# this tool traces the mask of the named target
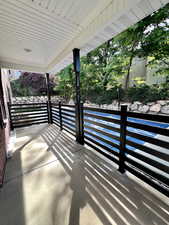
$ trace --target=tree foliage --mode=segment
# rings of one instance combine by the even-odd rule
[[[122,88],[122,80],[125,80],[124,89],[128,97],[127,90],[129,87],[129,82],[132,63],[135,57],[147,58],[147,67],[156,67],[155,74],[159,73],[165,75],[169,75],[169,13],[169,4],[151,15],[150,15],[117,36],[108,41],[96,49],[90,52],[86,57],[82,57],[81,62],[81,84],[82,100],[89,100],[97,103],[108,102],[117,98],[117,89]],[[59,82],[55,89],[59,91],[59,93],[67,99],[74,97],[74,84],[75,76],[74,78],[72,64],[57,74]],[[142,83],[138,88],[138,93],[142,88],[148,90],[149,88]],[[154,89],[150,90],[150,92],[155,93]],[[130,92],[134,95],[133,88]]]
[[[14,97],[15,96],[32,96],[45,95],[46,93],[46,80],[45,75],[36,73],[23,72],[20,77],[16,80],[11,81],[11,85]],[[52,91],[55,85],[54,80],[54,78],[52,76],[50,79],[50,85]]]
[[[153,87],[151,88],[146,86],[143,81],[137,82],[135,87],[133,89],[129,88],[129,83],[133,60],[136,57],[145,58],[147,61],[147,67],[154,68],[154,75],[159,74],[169,76],[169,13],[169,3],[165,7],[153,13],[110,40],[103,44],[99,47],[87,54],[87,56],[81,58],[81,93],[83,101],[88,100],[99,104],[106,103],[111,103],[113,99],[117,99],[118,91],[121,90],[121,97],[125,92],[125,98],[131,99],[131,95],[134,95],[136,91],[139,97],[144,88],[146,93],[145,98],[150,92],[157,96],[161,96],[158,91],[154,91],[154,89],[162,88],[166,91],[162,98],[167,98],[167,89],[162,85],[159,87]],[[54,91],[68,100],[75,97],[75,75],[73,71],[73,66],[69,65],[55,76],[55,84]],[[29,94],[43,94],[45,90],[45,78],[39,74],[35,76],[32,74],[24,73],[19,80],[19,84],[14,85],[17,92],[22,95]],[[18,92],[22,90],[22,94]],[[31,88],[26,88],[31,85]]]

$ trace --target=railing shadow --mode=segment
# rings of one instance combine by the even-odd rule
[[[71,178],[70,186],[73,192],[69,218],[69,225],[79,225],[81,209],[85,207],[88,204],[92,209],[102,224],[107,225],[117,224],[118,225],[126,224],[141,225],[145,224],[152,225],[162,224],[165,225],[169,224],[169,220],[168,205],[162,202],[152,194],[147,194],[146,190],[135,182],[129,179],[126,175],[122,175],[115,170],[112,165],[92,152],[79,145],[69,136],[65,133],[60,131],[54,126],[50,126],[41,135],[41,136],[49,146],[47,151],[51,151],[61,163],[67,173]]]
[[[32,141],[36,139],[38,136],[44,132],[46,132],[46,129],[50,128],[49,127],[49,125],[47,124],[45,125],[44,125],[34,133],[30,134],[29,135],[28,139],[27,141],[23,141],[23,145],[22,143],[18,148],[15,149],[16,154],[17,153],[22,150],[24,150],[22,149]],[[20,128],[20,131],[17,131],[17,133],[21,133],[21,137],[23,137],[23,130],[26,128]]]

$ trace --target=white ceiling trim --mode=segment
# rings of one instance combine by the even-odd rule
[[[3,68],[17,70],[29,72],[44,73],[45,73],[46,69],[47,68],[43,68],[42,66],[37,67],[39,66],[30,65],[26,64],[25,66],[22,62],[22,64],[11,62],[13,63],[5,61],[0,61],[0,67]]]

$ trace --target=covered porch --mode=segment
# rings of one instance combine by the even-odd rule
[[[0,192],[0,213],[1,223],[5,225],[15,224],[20,225],[47,225],[69,225],[89,225],[98,224],[110,225],[119,224],[145,225],[169,224],[169,207],[167,198],[130,174],[126,173],[122,175],[117,169],[117,166],[91,149],[78,144],[66,131],[60,131],[56,125],[51,125],[43,124],[29,127],[16,129],[16,141],[14,154],[12,159],[7,164],[4,187]]]
[[[121,225],[125,224],[140,225],[165,225],[169,224],[168,184],[169,134],[168,126],[169,120],[168,116],[149,115],[127,112],[127,107],[123,106],[120,111],[105,110],[85,107],[81,104],[80,89],[80,56],[86,55],[90,51],[168,3],[168,0],[141,0],[119,0],[78,1],[72,0],[54,1],[0,0],[1,5],[0,26],[3,31],[0,44],[0,68],[6,68],[37,72],[46,74],[48,102],[43,104],[9,105],[9,120],[11,129],[16,128],[16,141],[12,159],[8,160],[3,187],[0,191],[0,224],[5,225],[99,225]],[[49,74],[56,73],[72,62],[74,63],[76,96],[76,105],[68,105],[55,104],[51,102],[49,86]],[[139,128],[143,133],[137,132]],[[161,122],[165,125],[160,127]]]

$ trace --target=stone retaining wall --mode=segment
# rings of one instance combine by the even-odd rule
[[[169,115],[169,100],[160,100],[158,101],[145,104],[142,103],[137,101],[138,102],[131,103],[125,102],[121,102],[121,105],[126,105],[128,106],[128,110],[130,111],[143,113],[156,114],[160,114]],[[118,103],[117,101],[113,101],[112,104],[108,105],[104,104],[99,106],[95,104],[85,104],[86,106],[97,107],[103,108],[105,109],[118,110]]]
[[[47,98],[48,100],[47,96],[31,96],[27,97],[13,97],[12,100],[13,104],[26,103],[36,103],[47,102]],[[64,99],[60,97],[56,96],[52,96],[51,99],[53,102],[57,102],[61,101],[64,102]]]
[[[156,114],[160,114],[169,115],[169,100],[158,100],[158,101],[145,104],[142,103],[137,101],[133,103],[123,102],[121,102],[121,105],[128,105],[128,110],[130,111],[143,113]],[[34,103],[41,102],[46,102],[47,100],[47,96],[32,96],[30,97],[14,97],[13,99],[13,103],[29,103],[36,102]],[[106,109],[118,110],[118,103],[117,101],[113,101],[112,104],[108,105],[107,104],[99,105],[94,104],[90,103],[85,103],[86,106],[93,107],[98,107]],[[57,102],[61,101],[65,103],[65,101],[63,98],[56,96],[52,96],[51,99],[53,102]],[[67,104],[74,104],[73,100],[69,100],[71,101]]]

